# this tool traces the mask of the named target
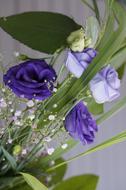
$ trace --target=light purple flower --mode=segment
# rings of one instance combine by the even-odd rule
[[[80,101],[68,114],[65,119],[65,127],[66,129],[69,133],[75,140],[79,140],[84,144],[89,144],[93,142],[95,137],[94,134],[98,129],[95,119],[92,118],[92,116],[85,105],[84,105],[82,101]]]
[[[98,104],[99,103],[110,102],[114,100],[120,96],[119,90],[120,86],[120,81],[118,77],[118,73],[116,72],[114,68],[109,65],[105,67],[98,73],[97,73],[95,77],[91,80],[90,85],[90,89],[94,98]]]
[[[95,50],[92,48],[88,48],[86,49],[82,52],[74,52],[70,51],[68,52],[68,56],[65,64],[67,68],[75,77],[80,78],[80,77],[85,70],[92,61],[93,59],[97,54],[96,50]]]

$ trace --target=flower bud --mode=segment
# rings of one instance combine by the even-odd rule
[[[70,34],[67,39],[68,44],[72,51],[77,52],[82,52],[85,46],[85,37],[84,39],[85,36],[84,31],[81,27],[81,29],[75,31]]]

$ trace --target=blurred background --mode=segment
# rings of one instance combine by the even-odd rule
[[[116,145],[102,151],[94,153],[86,157],[77,160],[70,163],[65,178],[76,175],[83,174],[92,173],[100,176],[100,178],[97,190],[126,190],[126,146],[126,142]],[[83,25],[85,24],[85,19],[90,16],[94,14],[79,0],[19,0],[0,0],[0,16],[6,16],[11,15],[17,13],[29,11],[49,11],[62,13],[67,15],[73,18],[77,22]],[[126,126],[126,109],[124,109],[121,111],[112,118],[105,122],[99,127],[99,131],[96,137],[95,143],[92,145],[94,146],[124,130],[125,130]],[[6,63],[11,62],[12,58],[14,52],[17,51],[21,53],[26,54],[32,57],[42,56],[42,54],[38,52],[34,51],[19,43],[14,40],[7,34],[0,29],[0,52],[4,57],[4,62]],[[86,147],[79,144],[73,149],[64,155],[64,158],[67,159],[75,155],[85,151],[87,149],[92,147],[90,146]],[[121,96],[126,95],[126,75],[122,79]],[[97,0],[101,12],[104,12],[104,0]],[[111,106],[106,104],[106,110]]]

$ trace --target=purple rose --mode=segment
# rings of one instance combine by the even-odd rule
[[[118,77],[118,73],[116,72],[114,68],[113,68],[109,65],[105,67],[98,73],[97,73],[95,77],[91,80],[90,85],[90,89],[94,98],[98,104],[99,103],[110,102],[114,100],[120,96],[119,90],[120,86],[120,81]]]
[[[43,100],[47,98],[52,95],[53,87],[53,83],[56,79],[56,74],[53,68],[47,64],[44,60],[29,60],[18,65],[11,67],[4,76],[3,78],[5,85],[8,85],[9,87],[17,96],[22,97],[29,99],[33,99]]]
[[[68,56],[65,64],[68,70],[74,75],[78,78],[82,75],[85,70],[92,61],[93,59],[97,54],[96,50],[95,50],[92,48],[88,48],[86,49],[82,52],[74,52],[70,51],[68,52]]]
[[[69,112],[65,119],[65,127],[66,129],[69,133],[75,140],[79,140],[84,144],[89,144],[93,142],[95,135],[94,137],[94,132],[96,132],[98,130],[96,122],[92,117],[87,108],[83,103],[81,100],[70,112]]]

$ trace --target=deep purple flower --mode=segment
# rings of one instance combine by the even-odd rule
[[[114,68],[109,65],[105,67],[98,73],[96,75],[91,81],[90,84],[90,88],[93,96],[96,102],[99,103],[110,102],[114,100],[120,96],[119,87],[120,89],[120,79],[118,78],[118,74]]]
[[[87,108],[83,103],[81,100],[70,112],[69,112],[65,119],[65,127],[66,129],[69,133],[75,140],[79,140],[84,144],[89,144],[93,142],[95,136],[94,135],[94,131],[95,133],[98,129],[95,119],[93,119]]]
[[[53,87],[53,83],[56,79],[56,74],[53,68],[47,64],[44,60],[29,60],[27,61],[22,63],[18,65],[11,67],[4,76],[3,78],[5,85],[8,85],[9,87],[17,96],[22,97],[29,99],[33,99],[43,100],[47,98],[52,95]]]
[[[82,52],[74,52],[70,51],[68,52],[68,56],[65,64],[68,70],[74,75],[78,78],[82,75],[85,70],[92,61],[97,54],[96,50],[95,50],[92,48],[88,48],[86,49]]]

